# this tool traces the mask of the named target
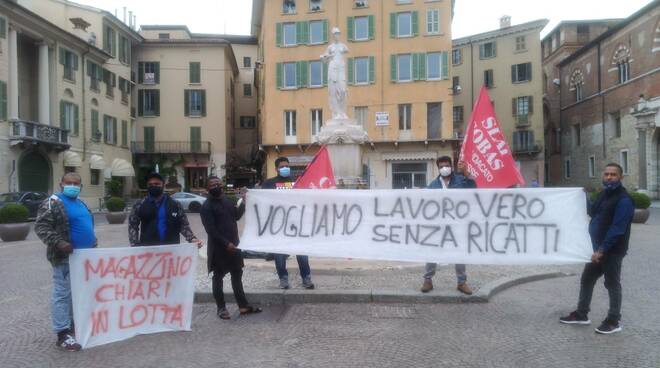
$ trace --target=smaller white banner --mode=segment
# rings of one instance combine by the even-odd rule
[[[376,120],[375,125],[378,126],[388,126],[389,124],[389,113],[387,112],[376,112]]]
[[[127,339],[136,335],[170,331],[190,331],[197,264],[197,246],[190,244],[160,246],[75,250],[69,259],[76,338],[83,348],[91,347]]]

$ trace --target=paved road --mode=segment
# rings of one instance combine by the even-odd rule
[[[193,332],[149,335],[76,353],[66,353],[56,350],[49,326],[48,297],[50,290],[50,278],[43,247],[33,243],[22,247],[0,242],[0,327],[0,367],[324,367],[599,367],[660,367],[660,284],[657,280],[660,257],[660,225],[634,226],[631,252],[624,262],[623,281],[624,286],[623,333],[611,336],[596,335],[591,327],[564,326],[556,322],[560,315],[574,308],[578,287],[578,276],[536,282],[509,289],[486,304],[401,305],[397,304],[306,304],[287,306],[266,306],[262,315],[225,321],[217,319],[214,306],[208,304],[196,305],[193,317]],[[600,321],[606,313],[607,298],[601,281],[594,296],[592,320]],[[660,219],[660,211],[654,210],[653,219]]]

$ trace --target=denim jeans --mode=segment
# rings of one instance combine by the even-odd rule
[[[467,279],[466,269],[466,265],[462,264],[456,264],[455,269],[457,280],[457,284],[461,285],[466,283]],[[436,272],[437,264],[435,263],[427,263],[425,269],[424,279],[431,280],[433,276],[434,276]]]
[[[286,266],[286,262],[288,255],[280,254],[274,254],[275,264],[278,276],[281,279],[288,279],[288,272]],[[305,281],[311,281],[311,272],[309,264],[308,256],[296,256],[300,272],[301,278]]]
[[[622,291],[620,278],[623,256],[619,255],[605,254],[599,263],[587,263],[582,274],[578,306],[577,311],[584,316],[587,316],[590,310],[590,306],[594,287],[598,279],[603,275],[605,279],[604,284],[609,294],[609,309],[607,318],[612,321],[619,321],[621,317]]]
[[[53,266],[53,290],[51,302],[51,314],[53,331],[57,333],[71,329],[73,324],[73,311],[70,276],[68,263],[64,263]]]

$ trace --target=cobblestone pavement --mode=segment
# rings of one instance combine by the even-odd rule
[[[486,304],[307,304],[263,306],[265,311],[260,315],[238,318],[235,306],[230,306],[232,321],[221,321],[215,315],[215,307],[210,304],[195,305],[192,332],[147,335],[77,353],[63,353],[55,348],[49,320],[50,275],[43,245],[33,241],[18,243],[0,243],[0,325],[0,367],[321,367],[633,367],[660,368],[660,285],[657,280],[660,251],[660,225],[634,225],[630,256],[625,259],[622,276],[624,289],[623,332],[610,336],[596,335],[592,328],[606,315],[607,297],[601,281],[595,289],[591,327],[564,326],[557,322],[558,317],[576,306],[579,276],[547,280],[518,286],[499,294]],[[100,224],[99,233],[116,232],[116,228]],[[653,210],[652,217],[659,218],[660,211]]]

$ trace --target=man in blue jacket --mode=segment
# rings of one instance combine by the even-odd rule
[[[454,173],[452,167],[452,159],[446,155],[437,159],[436,163],[439,169],[440,175],[433,181],[429,184],[427,188],[432,189],[455,189],[476,188],[476,182],[467,176],[467,169],[462,161],[458,163],[458,169],[459,173]],[[457,290],[468,295],[472,295],[472,290],[467,284],[466,266],[463,264],[456,264],[455,269],[457,280]],[[436,273],[437,263],[427,263],[424,276],[424,281],[420,292],[427,293],[433,289],[432,278]]]
[[[586,264],[581,279],[581,285],[577,310],[571,312],[568,316],[560,318],[560,323],[586,325],[590,324],[588,317],[594,286],[600,276],[605,275],[605,286],[609,294],[610,305],[607,317],[595,331],[602,334],[610,334],[622,331],[620,326],[622,296],[620,278],[622,261],[627,252],[631,229],[631,224],[634,211],[633,200],[622,185],[623,170],[621,166],[615,163],[610,163],[605,168],[603,175],[603,185],[604,189],[590,207],[589,212],[591,219],[589,226],[589,231],[592,242],[593,252],[590,263]]]

